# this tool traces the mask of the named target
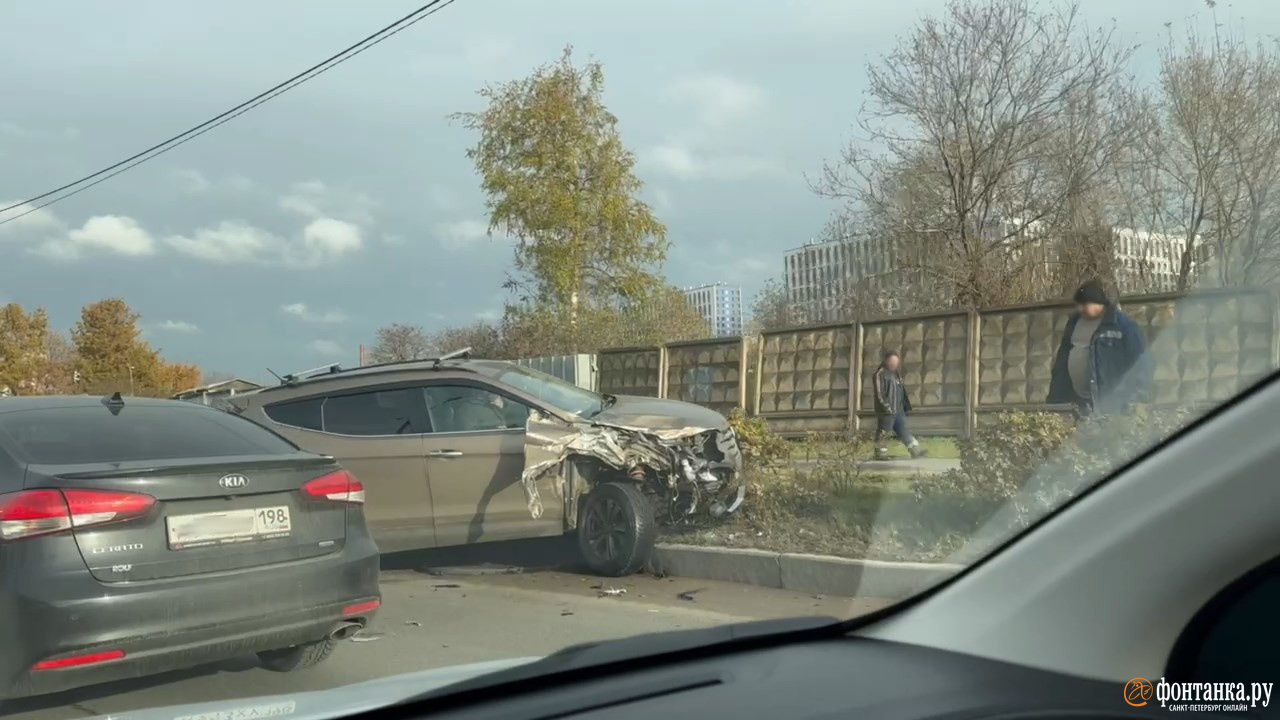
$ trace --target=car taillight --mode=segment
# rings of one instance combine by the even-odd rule
[[[33,666],[33,670],[50,670],[92,664],[125,658],[125,653],[121,650],[109,650],[100,652],[44,660],[38,662]]]
[[[0,495],[0,540],[10,540],[64,531],[69,529],[124,521],[146,515],[156,503],[155,498],[144,494],[78,489],[35,489]]]
[[[363,485],[349,471],[339,470],[310,480],[303,485],[302,490],[305,495],[313,499],[360,504],[365,502],[365,495]]]

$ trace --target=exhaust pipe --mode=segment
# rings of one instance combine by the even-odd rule
[[[339,640],[348,638],[363,628],[363,624],[352,621],[342,621],[335,626],[330,632],[328,637],[335,640]]]

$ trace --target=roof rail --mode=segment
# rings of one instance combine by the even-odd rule
[[[469,359],[470,357],[472,348],[469,346],[445,354],[433,359],[433,368],[438,368],[445,361],[456,359]]]
[[[305,380],[319,379],[328,376],[336,376],[382,368],[392,368],[403,365],[428,364],[431,370],[439,370],[446,361],[470,359],[472,348],[467,347],[444,354],[438,357],[417,358],[384,362],[347,368],[342,368],[338,363],[322,366],[308,370],[277,376],[280,382],[276,387],[285,387],[294,386]],[[271,388],[263,388],[257,392],[268,390]],[[454,369],[466,370],[465,366]]]
[[[293,384],[300,380],[317,375],[324,374],[335,374],[343,371],[339,363],[333,363],[310,369],[287,374],[281,378],[282,384]]]

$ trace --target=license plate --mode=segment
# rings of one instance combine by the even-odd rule
[[[287,536],[292,529],[288,506],[279,506],[166,517],[169,548],[176,550],[198,547],[272,539]]]

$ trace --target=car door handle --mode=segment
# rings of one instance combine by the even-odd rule
[[[429,458],[430,457],[453,458],[462,457],[463,453],[461,451],[451,450],[438,450],[428,453]]]

